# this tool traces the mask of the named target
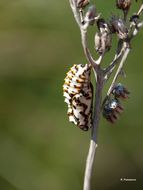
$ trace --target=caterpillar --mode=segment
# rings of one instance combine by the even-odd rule
[[[81,64],[76,65],[74,64],[70,69],[66,76],[66,77],[64,80],[63,91],[63,95],[65,98],[65,102],[67,103],[68,107],[67,116],[68,114],[69,120],[69,121],[73,123],[78,127],[83,130],[86,131],[91,128],[92,124],[92,107],[93,93],[93,89],[90,78],[91,70],[91,66],[88,64],[83,65]]]

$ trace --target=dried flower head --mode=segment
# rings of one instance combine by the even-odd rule
[[[114,99],[110,99],[110,101],[109,99],[105,105],[104,104],[103,113],[103,117],[108,121],[111,123],[115,123],[118,119],[118,115],[123,112],[124,109],[123,108],[120,102],[118,101],[120,100]]]
[[[112,38],[110,34],[104,35],[103,35],[100,33],[96,33],[95,36],[95,47],[96,51],[100,54],[102,54],[110,50],[112,42],[111,44],[112,41]]]
[[[124,39],[128,38],[128,30],[123,20],[122,19],[115,16],[112,16],[110,21],[111,27],[113,33],[117,33],[118,37],[121,39],[126,40]]]
[[[101,19],[98,19],[97,24],[97,26],[99,30],[101,33],[104,32],[110,33],[110,29],[108,23],[106,22],[105,21],[103,18],[99,18]]]
[[[90,0],[77,0],[77,8],[85,8],[90,2]]]
[[[112,37],[110,31],[110,29],[108,25],[105,21],[104,19],[99,19],[97,22],[97,26],[99,30],[99,32],[95,34],[95,48],[98,53],[101,54],[105,53],[105,52],[110,50],[112,42]]]
[[[130,17],[130,21],[132,24],[133,25],[137,27],[137,25],[139,21],[139,15],[135,14],[134,14]]]
[[[128,10],[130,8],[131,4],[131,0],[116,0],[116,4],[117,8],[124,10]]]
[[[128,99],[128,95],[131,93],[126,89],[128,88],[125,88],[121,83],[117,83],[119,84],[115,85],[112,91],[112,93],[115,97],[116,98]]]

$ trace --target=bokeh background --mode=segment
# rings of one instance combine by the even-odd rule
[[[0,3],[0,190],[82,190],[84,167],[89,144],[90,133],[85,133],[78,129],[69,122],[66,113],[67,108],[62,95],[62,85],[65,74],[71,66],[85,61],[81,45],[79,30],[73,18],[69,5],[68,0],[56,1],[58,0],[1,0]],[[128,58],[125,67],[127,75],[126,79],[120,79],[130,89],[131,93],[130,99],[124,103],[125,110],[117,124],[113,127],[102,118],[99,133],[99,143],[92,181],[92,189],[108,190],[127,189],[143,189],[143,101],[143,32],[139,32],[141,33],[133,40],[131,53]],[[122,14],[115,7],[115,1],[96,0],[96,7],[106,19],[112,13]],[[107,55],[104,62],[105,66],[111,60],[115,49],[116,39],[110,54]],[[91,47],[93,47],[93,35],[96,29],[94,27],[90,32],[89,39]],[[136,182],[121,182],[120,178],[131,178],[136,179]],[[133,2],[132,13],[137,9],[138,5]],[[105,89],[109,88],[109,82]]]

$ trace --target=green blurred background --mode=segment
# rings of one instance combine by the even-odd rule
[[[89,144],[90,133],[85,133],[75,127],[69,122],[66,113],[67,108],[62,95],[62,85],[65,74],[72,65],[81,62],[86,63],[81,46],[79,30],[73,18],[69,5],[68,0],[56,1],[58,0],[1,0],[0,3],[0,190],[82,190],[84,167]],[[125,110],[117,124],[113,127],[102,118],[99,133],[99,143],[92,181],[92,189],[106,190],[127,189],[143,189],[143,116],[143,60],[143,32],[141,32],[133,42],[131,54],[129,56],[125,67],[127,74],[127,78],[122,80],[131,92],[131,96],[127,103],[125,102]],[[99,12],[103,12],[103,16],[108,17],[113,11],[118,12],[114,6],[115,1],[95,0]],[[121,182],[119,178],[135,178],[137,182]],[[107,55],[105,59],[105,65],[110,60],[115,50],[113,46],[111,54]],[[88,39],[92,42],[94,28]],[[134,3],[133,13],[138,6]],[[108,83],[105,89],[110,86]]]

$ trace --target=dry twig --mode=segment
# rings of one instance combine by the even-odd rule
[[[138,33],[140,28],[143,27],[143,21],[140,21],[140,18],[139,18],[143,11],[143,5],[142,3],[137,14],[132,16],[129,28],[126,25],[127,19],[127,14],[130,4],[126,7],[124,6],[123,1],[118,0],[117,2],[118,8],[122,9],[125,13],[123,19],[113,16],[109,25],[102,19],[100,19],[100,14],[98,14],[94,6],[90,7],[85,14],[84,8],[89,4],[89,0],[69,0],[70,5],[75,19],[79,27],[81,34],[81,40],[83,48],[88,64],[92,66],[95,76],[96,84],[95,97],[95,101],[93,119],[93,123],[90,142],[89,151],[87,157],[85,172],[83,190],[90,190],[91,178],[94,160],[95,155],[97,147],[97,139],[100,117],[102,109],[106,106],[106,108],[104,111],[104,115],[107,120],[114,123],[115,119],[115,111],[117,111],[120,112],[122,106],[117,105],[115,110],[111,107],[111,101],[110,104],[108,102],[119,75],[121,73],[122,69],[130,51],[130,47],[131,41]],[[119,39],[117,49],[114,58],[108,66],[107,68],[102,68],[101,65],[102,60],[106,52],[109,51],[111,45],[110,36],[114,33],[116,33]],[[89,26],[94,25],[96,23],[99,31],[96,35],[95,42],[96,48],[99,54],[99,58],[95,61],[89,49],[88,44],[87,34]],[[102,92],[104,86],[116,67],[117,65],[118,67],[112,82],[107,93],[106,97],[102,101]],[[121,89],[114,93],[119,99],[119,96],[126,98],[126,94],[128,93],[126,89],[120,87]],[[119,102],[113,101],[115,106]],[[132,1],[127,1],[130,3]],[[110,114],[107,112],[110,111]]]

